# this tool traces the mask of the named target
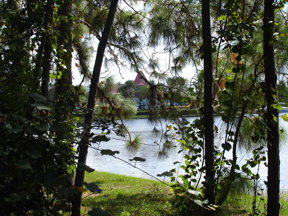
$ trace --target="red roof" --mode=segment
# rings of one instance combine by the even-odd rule
[[[117,84],[114,88],[113,90],[112,88],[112,94],[117,94],[117,92],[118,88],[119,88],[125,84]]]
[[[134,81],[135,85],[140,86],[147,85],[147,83],[145,81],[142,77],[146,78],[143,72],[141,71],[140,70],[141,77],[138,73]]]

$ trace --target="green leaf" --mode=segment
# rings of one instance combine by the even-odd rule
[[[108,138],[104,135],[99,135],[101,136],[97,136],[93,137],[92,142],[94,143],[103,141],[106,142],[110,140],[109,138]]]
[[[18,125],[15,125],[11,131],[15,133],[18,133],[23,131],[23,126],[21,126],[17,124]]]
[[[25,118],[16,114],[14,114],[11,116],[15,119],[23,122],[26,123],[28,120]]]
[[[101,149],[101,154],[104,155],[108,155],[112,156],[116,154],[119,154],[121,152],[117,151],[113,151],[109,149],[103,149],[102,151]]]
[[[34,127],[34,125],[30,125],[32,126],[29,126],[26,128],[25,129],[26,132],[30,134],[40,135],[38,134],[40,134],[39,131],[37,131]]]
[[[187,192],[193,195],[198,196],[202,194],[200,191],[199,191],[188,189]]]
[[[95,170],[87,165],[82,163],[78,163],[78,166],[80,170],[83,170],[89,173],[91,173],[91,172],[95,171]]]
[[[53,126],[49,129],[52,131],[66,131],[68,127],[64,126]]]
[[[72,193],[73,193],[73,190],[69,189],[71,188],[65,187],[61,187],[61,189],[60,187],[58,191],[59,193],[60,194],[61,194],[67,197]]]
[[[31,104],[31,106],[33,106],[40,110],[51,110],[51,108],[43,104]]]
[[[85,186],[89,191],[94,192],[101,193],[102,190],[95,184],[93,183],[89,183],[85,182],[83,183]]]
[[[39,94],[35,93],[31,93],[30,95],[35,101],[40,102],[47,102],[47,98],[46,98],[43,96]]]
[[[19,195],[15,193],[11,193],[9,197],[5,197],[4,199],[6,202],[15,203],[18,201],[22,201],[21,195],[20,197]]]
[[[24,152],[29,156],[34,159],[37,159],[43,156],[33,147],[29,147],[29,149]]]
[[[107,212],[105,211],[100,208],[96,208],[92,207],[92,210],[89,212],[87,213],[91,216],[112,216]]]
[[[222,147],[222,148],[228,151],[232,148],[231,144],[226,142],[225,145],[223,142]]]
[[[287,122],[288,121],[288,117],[287,114],[283,114],[285,115],[281,115],[281,118],[285,121]]]
[[[28,162],[24,160],[19,159],[18,161],[17,159],[17,165],[24,169],[32,169],[32,168],[29,162]]]
[[[136,161],[145,162],[146,160],[146,159],[139,157],[134,157],[133,159],[129,159],[130,161],[134,161],[132,160]]]
[[[283,105],[279,104],[274,108],[278,110],[282,110],[282,106]]]
[[[41,126],[39,126],[35,124],[34,127],[38,130],[43,132],[48,130],[49,129],[49,125],[46,123],[43,122],[39,125]]]
[[[259,136],[251,136],[251,140],[255,143],[257,143],[259,140]]]
[[[160,174],[157,174],[157,176],[162,177],[169,177],[173,176],[173,173],[172,172],[168,172],[166,171]]]
[[[45,177],[45,183],[47,187],[58,187],[62,185],[64,185],[65,181],[65,179],[60,177],[58,173],[55,171],[50,171],[50,173],[49,171]]]
[[[274,122],[277,122],[277,118],[274,114],[273,117]]]
[[[201,200],[195,199],[194,198],[194,203],[200,206],[202,206],[203,205]]]
[[[219,16],[218,19],[220,22],[223,18],[224,20],[224,16]]]

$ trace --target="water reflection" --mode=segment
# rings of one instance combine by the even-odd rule
[[[160,131],[165,131],[166,125],[164,121],[163,124],[152,124],[146,119],[140,119],[136,120],[129,120],[125,122],[129,129],[132,137],[140,134],[143,140],[143,143],[139,150],[135,153],[127,151],[126,146],[125,138],[114,135],[108,135],[112,139],[108,142],[102,142],[100,146],[101,149],[108,149],[121,152],[116,156],[130,162],[129,159],[136,157],[134,156],[145,158],[146,162],[137,162],[137,166],[156,177],[156,175],[175,168],[179,170],[180,163],[173,165],[174,161],[184,162],[183,157],[183,153],[178,154],[180,147],[174,147],[175,143],[171,143],[169,151],[160,151],[162,146],[159,145],[160,141],[165,141],[166,138],[161,135]],[[145,178],[151,178],[144,173],[119,160],[107,155],[101,155],[99,151],[90,149],[88,154],[87,163],[88,165],[98,171],[104,171],[113,173]],[[280,153],[281,164],[280,165],[281,176],[280,181],[281,189],[288,189],[288,177],[286,171],[288,167],[287,148],[287,140],[284,139],[284,141],[281,146]],[[215,137],[215,144],[220,146],[224,139],[226,126],[222,122],[220,117],[215,117],[215,123],[219,129],[219,131]],[[253,155],[239,150],[238,158],[237,162],[241,165],[244,164],[246,159],[251,157]],[[267,179],[267,169],[263,164],[260,168],[260,175],[263,181]],[[279,122],[283,129],[288,131],[288,123],[279,118]],[[232,157],[232,151],[226,153],[227,158]],[[188,120],[191,122],[196,118],[189,118]],[[95,133],[100,133],[100,131],[92,131]]]

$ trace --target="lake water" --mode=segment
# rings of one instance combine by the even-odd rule
[[[179,164],[173,165],[173,162],[178,161],[184,162],[183,158],[183,154],[178,154],[180,147],[172,148],[166,158],[158,158],[159,146],[154,142],[158,142],[161,138],[160,133],[156,134],[152,132],[155,125],[150,123],[148,119],[140,119],[136,120],[129,120],[125,121],[125,125],[127,125],[132,136],[140,134],[143,140],[142,145],[136,153],[132,153],[127,150],[125,146],[125,138],[114,135],[108,135],[112,139],[108,142],[101,142],[99,149],[108,149],[121,152],[115,156],[135,165],[135,162],[128,161],[136,156],[146,158],[146,162],[137,162],[136,166],[154,176],[157,177],[158,174],[168,171],[174,168],[179,169]],[[89,149],[87,160],[87,165],[93,168],[97,171],[102,171],[131,176],[151,179],[150,176],[120,160],[107,155],[102,156],[98,150]],[[288,175],[287,171],[288,167],[288,141],[284,140],[281,144],[280,153],[280,186],[282,190],[288,190]],[[223,138],[225,129],[220,117],[215,117],[214,120],[219,129],[219,131],[215,139],[215,145],[219,145],[223,142]],[[245,159],[250,157],[251,155],[239,151],[238,162],[240,165],[245,163]],[[267,168],[262,164],[259,171],[262,180],[267,180]],[[288,131],[288,123],[279,118],[279,122],[282,127]],[[156,127],[159,131],[161,128],[161,124],[157,123]],[[232,153],[231,149],[225,156],[229,157]],[[162,122],[162,127],[165,131],[165,122]],[[191,123],[196,118],[188,118]],[[100,131],[92,131],[95,133],[100,133]],[[94,146],[98,148],[98,144]]]

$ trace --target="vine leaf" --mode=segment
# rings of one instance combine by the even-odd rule
[[[92,192],[94,192],[101,193],[102,189],[99,188],[96,184],[92,183],[89,183],[85,182],[83,183],[88,190]]]
[[[6,202],[15,203],[19,201],[23,201],[22,200],[21,196],[17,195],[19,194],[13,193],[12,194],[11,193],[9,197],[10,198],[6,197],[4,199]]]
[[[42,102],[47,102],[47,99],[43,96],[36,93],[31,93],[30,95],[35,101]]]
[[[49,125],[46,123],[43,122],[39,125],[41,126],[39,126],[35,124],[33,126],[40,131],[44,132],[48,130],[49,129]]]
[[[66,131],[68,128],[65,126],[53,126],[49,129],[52,131]]]
[[[17,125],[14,126],[12,130],[12,132],[17,133],[24,131],[23,130],[23,126],[21,126],[17,124]]]
[[[228,151],[232,148],[231,144],[230,144],[226,142],[227,143],[223,143],[222,146],[222,148]]]
[[[26,123],[29,121],[25,118],[16,114],[12,114],[12,117],[15,119],[23,122]]]
[[[89,212],[87,213],[91,216],[112,216],[107,212],[105,211],[100,208],[98,208],[92,207],[92,210]]]
[[[102,155],[106,155],[115,156],[113,155],[118,154],[121,152],[117,151],[113,151],[109,149],[102,149],[101,152]]]
[[[43,156],[33,147],[29,147],[29,149],[25,151],[26,154],[32,158],[35,159],[41,158]]]
[[[40,110],[51,110],[51,108],[43,104],[31,104],[31,106],[33,106]]]
[[[28,162],[24,160],[19,159],[17,162],[17,165],[24,169],[32,169],[32,168],[29,162]]]
[[[157,174],[157,176],[162,177],[169,177],[173,176],[173,173],[172,172],[168,172],[166,171],[160,174]]]
[[[104,135],[99,135],[101,136],[97,136],[93,137],[92,142],[94,143],[103,141],[106,142],[110,140],[109,138],[108,138]]]
[[[130,161],[134,161],[132,160],[136,161],[145,162],[146,160],[146,159],[139,157],[134,157],[133,159],[129,159]]]
[[[59,175],[56,171],[50,171],[50,173],[49,171],[45,177],[45,183],[47,187],[58,187],[64,184],[65,180],[64,178],[60,178]]]
[[[200,191],[199,191],[188,189],[187,192],[193,195],[198,196],[202,194]]]
[[[87,191],[87,190],[84,189],[84,188],[73,185],[72,184],[71,188],[76,189],[79,193],[83,193]]]
[[[288,122],[288,118],[287,114],[283,114],[285,115],[281,115],[281,117],[284,121]]]
[[[30,134],[34,134],[39,135],[39,131],[34,128],[33,125],[31,125],[27,127],[26,126],[25,131]]]
[[[91,172],[95,171],[95,170],[87,165],[82,163],[78,163],[78,166],[80,170],[83,170],[89,173],[91,173]]]

